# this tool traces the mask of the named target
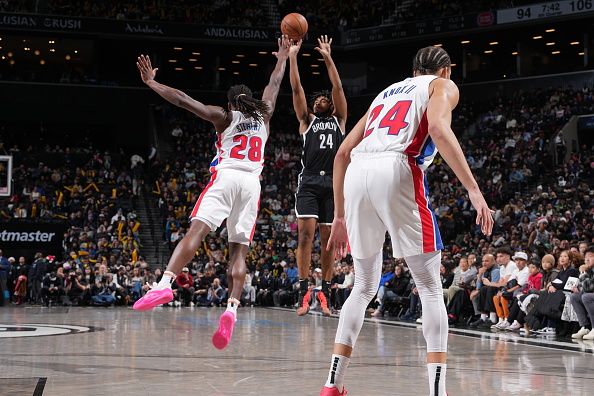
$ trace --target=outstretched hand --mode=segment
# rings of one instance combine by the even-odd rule
[[[476,224],[480,225],[482,233],[487,236],[491,235],[494,223],[493,215],[494,211],[489,208],[482,194],[479,192],[477,193],[470,193],[469,197],[473,206],[477,212]]]
[[[332,224],[330,236],[325,250],[329,251],[333,250],[334,252],[335,259],[340,259],[346,257],[348,250],[348,237],[345,218],[343,217],[335,217]]]
[[[319,46],[314,48],[317,51],[324,57],[329,57],[331,53],[331,50],[332,38],[328,38],[328,36],[326,35],[322,35],[318,40]]]
[[[292,39],[290,42],[291,44],[289,50],[289,55],[292,56],[296,56],[298,53],[300,49],[303,42],[303,41],[301,38],[299,41],[295,42]]]
[[[288,58],[289,53],[289,49],[291,45],[291,42],[287,35],[282,35],[278,40],[278,50],[272,53],[273,55],[277,57],[277,59],[284,60]]]
[[[152,68],[151,62],[149,56],[142,55],[138,57],[137,66],[139,70],[142,81],[146,84],[150,81],[154,80],[158,68]]]

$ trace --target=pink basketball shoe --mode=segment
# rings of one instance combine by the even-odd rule
[[[149,310],[155,308],[156,306],[170,302],[174,297],[171,288],[168,287],[163,289],[152,289],[148,291],[145,295],[134,303],[133,308],[134,310],[143,311]]]
[[[229,311],[225,311],[221,316],[219,322],[219,326],[217,330],[212,337],[212,342],[214,346],[218,349],[222,349],[226,348],[232,336],[233,331],[235,322],[235,315]]]
[[[335,387],[328,387],[324,386],[320,392],[320,396],[346,396],[348,392],[347,391],[344,387],[342,392],[339,392],[337,388]]]

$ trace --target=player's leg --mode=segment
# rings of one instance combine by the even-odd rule
[[[173,296],[171,285],[183,267],[189,263],[194,256],[196,251],[207,234],[212,230],[216,229],[228,215],[231,209],[231,201],[229,196],[232,184],[228,177],[224,177],[215,171],[212,176],[210,182],[200,195],[190,216],[191,224],[188,232],[177,245],[171,257],[161,280],[157,286],[148,292],[134,304],[133,308],[137,310],[147,310],[172,300]]]
[[[332,250],[326,250],[326,248],[331,231],[331,227],[334,216],[334,204],[332,182],[332,177],[324,177],[324,190],[319,203],[319,214],[318,221],[320,234],[322,278],[322,291],[329,304],[330,296],[330,286],[333,275],[334,257]],[[322,309],[325,315],[330,315],[330,310],[322,304]]]
[[[298,247],[296,253],[296,259],[298,267],[299,277],[299,284],[300,288],[299,293],[299,307],[296,313],[300,316],[307,314],[310,309],[303,304],[303,299],[308,290],[313,240],[315,233],[317,222],[317,218],[310,217],[308,218],[298,218]]]
[[[236,186],[233,190],[232,208],[227,220],[227,224],[229,243],[229,296],[226,309],[219,321],[219,326],[212,338],[213,345],[219,349],[225,348],[231,339],[237,315],[237,309],[239,305],[247,270],[245,261],[255,229],[259,206],[260,184],[257,177],[247,177],[240,175],[236,175]]]
[[[307,314],[310,308],[303,305],[303,299],[308,290],[311,262],[312,246],[315,235],[319,212],[318,201],[318,188],[315,184],[316,180],[309,176],[302,176],[300,180],[296,195],[295,210],[298,220],[298,246],[296,252],[296,258],[299,276],[299,307],[296,312],[300,316]]]
[[[381,246],[379,251],[374,255],[365,259],[359,259],[353,258],[355,270],[355,280],[353,288],[341,311],[335,341],[329,374],[324,388],[334,388],[334,393],[320,393],[329,395],[342,393],[344,387],[343,382],[353,349],[363,324],[366,309],[376,293],[381,276],[382,253]]]
[[[322,310],[325,315],[330,315],[329,305],[330,293],[330,285],[334,269],[334,251],[326,249],[330,235],[331,229],[331,225],[321,224],[320,222],[319,229],[320,233],[321,255],[322,279],[322,293],[325,301],[321,303]]]
[[[409,267],[420,297],[423,311],[423,332],[427,345],[427,365],[429,376],[430,396],[446,396],[445,378],[446,374],[448,323],[447,313],[444,301],[439,269],[441,264],[441,251],[431,252],[404,258]]]
[[[345,181],[345,215],[350,246],[355,268],[355,280],[353,288],[341,311],[330,368],[327,381],[320,394],[326,396],[338,396],[344,394],[343,383],[345,373],[349,363],[352,351],[362,326],[366,308],[377,291],[381,274],[382,250],[386,229],[382,222],[377,215],[365,187],[366,179],[366,171],[359,161],[353,161],[347,170]]]

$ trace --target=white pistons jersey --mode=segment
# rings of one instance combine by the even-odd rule
[[[265,124],[253,118],[244,116],[240,111],[231,111],[232,116],[232,120],[230,124],[222,133],[218,134],[216,145],[218,151],[217,155],[211,163],[211,172],[218,171],[224,169],[230,169],[248,172],[256,175],[260,175],[263,167],[265,146],[268,138],[268,132]]]
[[[436,147],[429,136],[426,112],[429,100],[429,84],[438,77],[432,75],[425,75],[409,78],[392,85],[385,89],[376,97],[372,103],[366,124],[363,141],[352,151],[353,155],[360,153],[371,153],[394,152],[413,157],[421,169],[426,169],[431,163],[437,152]]]

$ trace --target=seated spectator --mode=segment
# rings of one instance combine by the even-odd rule
[[[251,306],[253,307],[256,301],[256,289],[252,283],[253,279],[252,274],[248,272],[246,275],[244,283],[242,292],[241,301],[244,306]]]
[[[303,298],[303,302],[302,307],[304,307],[307,313],[311,307],[311,309],[319,307],[324,315],[329,316],[331,312],[330,311],[328,306],[328,302],[325,295],[322,291],[322,272],[321,268],[315,268],[312,278],[309,281],[308,291],[306,293]]]
[[[410,284],[410,277],[406,274],[402,265],[396,265],[394,272],[394,276],[387,284],[384,296],[379,306],[371,315],[375,317],[384,315],[385,308],[387,303],[398,301],[407,296],[407,290]]]
[[[343,265],[342,268],[342,272],[344,276],[344,279],[342,283],[333,285],[330,287],[336,289],[336,296],[338,309],[340,309],[348,297],[354,285],[354,278],[355,280],[354,270],[352,265]]]
[[[90,297],[90,287],[86,279],[82,274],[82,271],[78,270],[71,270],[66,280],[65,285],[65,291],[66,297],[65,301],[66,305],[84,305],[88,304]]]
[[[60,302],[62,296],[64,292],[64,285],[62,280],[57,276],[55,272],[50,273],[45,275],[42,282],[41,298],[44,304],[49,307],[51,302]]]
[[[116,286],[113,280],[113,275],[109,273],[105,274],[107,275],[101,277],[97,277],[95,283],[92,287],[91,292],[91,299],[94,305],[108,307],[114,304],[115,300],[116,300],[115,296]]]
[[[579,256],[569,250],[565,250],[560,253],[558,261],[559,272],[556,279],[548,286],[546,293],[541,293],[534,308],[526,318],[526,322],[530,331],[535,331],[547,335],[555,335],[557,332],[557,326],[562,314],[565,301],[565,295],[563,291],[566,283],[569,277],[579,277],[579,272],[577,268],[579,265]]]
[[[493,301],[493,296],[499,291],[499,287],[491,286],[493,284],[498,284],[500,277],[500,270],[498,265],[496,265],[495,257],[491,254],[485,254],[482,259],[482,266],[478,271],[476,289],[470,294],[470,298],[476,306],[477,311],[480,313],[480,318],[470,324],[470,327],[490,328],[496,321],[496,313]]]
[[[274,280],[269,270],[265,268],[262,276],[258,278],[258,289],[256,299],[256,303],[261,306],[268,306],[273,305],[273,294]]]
[[[195,290],[193,277],[189,273],[188,267],[184,267],[181,274],[176,277],[175,281],[178,287],[178,295],[181,300],[182,306],[189,306],[193,299]]]
[[[594,340],[594,247],[589,247],[585,253],[585,258],[584,271],[580,276],[580,284],[573,292],[570,298],[571,303],[578,317],[580,330],[572,335],[572,339]]]
[[[454,276],[450,287],[444,289],[444,297],[446,301],[446,306],[449,305],[454,296],[460,291],[461,291],[475,280],[477,274],[477,270],[473,265],[472,267],[466,257],[460,257],[459,264],[453,272]]]
[[[280,278],[276,279],[276,289],[273,293],[273,298],[274,306],[278,307],[281,306],[292,306],[293,302],[293,285],[294,283],[290,281],[286,272],[285,272],[280,275]]]
[[[221,286],[219,278],[215,278],[211,287],[209,290],[208,297],[209,302],[211,305],[220,306],[223,302],[226,296],[226,290]]]
[[[514,260],[517,267],[512,274],[508,281],[506,286],[493,297],[497,315],[499,319],[498,323],[492,326],[500,330],[504,330],[510,326],[509,316],[510,316],[509,306],[510,302],[514,301],[514,298],[520,295],[529,278],[528,257],[525,252],[517,252],[513,257]]]

